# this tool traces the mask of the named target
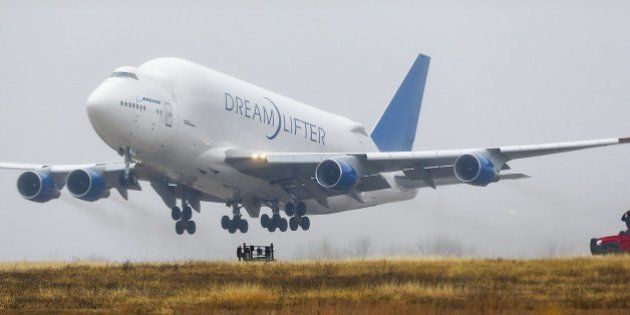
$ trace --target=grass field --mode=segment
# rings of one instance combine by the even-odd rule
[[[199,262],[166,264],[34,263],[0,264],[0,310],[43,311],[63,311],[188,312],[198,313],[217,312],[250,313],[261,311],[268,313],[317,313],[321,314],[344,313],[368,314],[399,313],[487,313],[531,311],[545,313],[567,312],[571,313],[592,312],[627,314],[630,310],[630,256],[541,260],[500,260],[418,259],[264,263]]]

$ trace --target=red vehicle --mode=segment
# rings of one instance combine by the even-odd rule
[[[622,220],[627,224],[628,230],[626,231],[622,231],[617,235],[604,237],[597,239],[591,239],[590,247],[592,255],[601,255],[623,253],[630,253],[630,210],[622,216]]]
[[[591,239],[591,243],[590,246],[592,255],[601,255],[621,253],[630,253],[630,230],[628,231],[622,231],[617,235],[604,237],[597,239]]]

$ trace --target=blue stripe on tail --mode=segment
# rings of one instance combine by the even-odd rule
[[[430,57],[423,55],[419,55],[385,111],[372,131],[371,137],[380,151],[411,151],[415,138],[418,122],[426,81],[430,61]]]

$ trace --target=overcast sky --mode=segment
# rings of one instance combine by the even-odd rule
[[[173,56],[184,58],[365,124],[371,129],[419,52],[432,57],[415,149],[447,149],[630,136],[630,1],[346,1],[231,1],[227,4],[207,1],[142,2],[116,1],[0,1],[0,161],[69,163],[119,160],[118,156],[97,137],[86,116],[85,101],[90,93],[117,66],[139,64],[154,57]],[[23,201],[14,187],[18,172],[0,171],[0,260],[51,260],[92,259],[123,260],[232,259],[238,242],[275,243],[282,258],[301,257],[324,244],[344,249],[368,238],[372,255],[416,252],[419,244],[448,243],[463,247],[467,253],[487,257],[536,257],[548,255],[587,255],[590,237],[614,234],[622,229],[621,213],[630,207],[630,147],[607,148],[511,162],[512,169],[533,176],[529,180],[496,183],[485,189],[463,185],[422,190],[416,200],[334,215],[312,217],[311,232],[268,233],[256,221],[250,220],[250,234],[232,236],[220,228],[220,217],[230,212],[224,205],[204,204],[202,214],[194,216],[199,230],[195,236],[176,236],[170,212],[146,183],[142,193],[131,192],[131,202],[124,202],[115,192],[110,199],[91,204],[67,196],[43,205]]]

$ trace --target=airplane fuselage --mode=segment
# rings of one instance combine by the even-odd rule
[[[138,68],[122,67],[114,73],[131,73],[135,76],[112,76],[99,86],[88,99],[88,114],[95,131],[112,149],[133,148],[135,159],[161,173],[171,181],[191,187],[222,200],[265,201],[277,200],[281,203],[291,202],[291,197],[280,185],[240,173],[225,163],[225,153],[228,149],[264,152],[374,152],[379,151],[362,125],[344,117],[326,112],[202,66],[178,58],[160,58],[145,63]],[[414,198],[418,192],[414,189],[405,189],[395,184],[394,173],[384,173],[392,189],[361,193],[362,203],[347,194],[329,198],[328,208],[312,200],[306,200],[309,214],[323,214],[373,206],[380,204]]]

